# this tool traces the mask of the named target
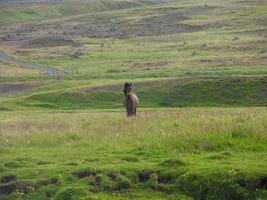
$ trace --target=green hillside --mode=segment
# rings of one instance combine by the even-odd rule
[[[267,102],[266,98],[267,84],[266,78],[260,77],[232,77],[228,78],[207,78],[173,79],[158,81],[141,81],[135,82],[135,91],[141,100],[139,108],[193,107],[225,107],[266,106]],[[49,86],[38,89],[33,93],[7,101],[3,101],[2,107],[8,110],[25,109],[61,109],[66,110],[87,109],[114,109],[122,108],[122,94],[121,85],[124,83],[99,84],[99,83],[88,86],[88,82],[82,83],[86,86],[75,86],[66,89],[64,84],[52,89],[53,83]],[[80,82],[75,84],[81,84]]]

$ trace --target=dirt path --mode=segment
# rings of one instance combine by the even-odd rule
[[[68,73],[64,71],[51,67],[36,65],[35,65],[21,61],[9,56],[4,53],[0,51],[0,61],[1,61],[12,64],[16,64],[22,67],[22,68],[31,69],[36,69],[41,71],[51,76],[60,77],[60,78],[64,77],[69,74]]]

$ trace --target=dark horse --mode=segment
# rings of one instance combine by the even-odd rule
[[[124,99],[123,103],[125,107],[127,112],[127,116],[130,117],[130,116],[134,116],[136,115],[136,111],[138,103],[139,103],[138,98],[135,94],[131,92],[132,83],[130,83],[126,82],[124,85],[124,91],[123,89],[124,95]]]

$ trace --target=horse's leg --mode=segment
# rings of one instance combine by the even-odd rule
[[[127,108],[127,114],[128,118],[130,115],[130,110],[128,106]]]
[[[130,116],[133,116],[133,106],[131,104],[130,109]]]
[[[127,105],[127,115],[129,118],[132,114],[131,113],[131,105]]]
[[[136,114],[136,104],[134,102],[132,105],[132,115],[135,116]]]
[[[131,110],[131,116],[135,116],[136,112],[135,111],[135,105],[133,103],[131,106],[130,112]]]

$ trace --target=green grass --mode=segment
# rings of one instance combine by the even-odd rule
[[[130,119],[125,118],[125,113],[117,112],[102,113],[88,112],[19,112],[15,115],[11,112],[3,112],[1,116],[1,145],[0,149],[1,175],[16,175],[16,183],[21,186],[21,192],[15,192],[2,198],[9,199],[19,198],[24,199],[45,199],[47,195],[51,195],[55,199],[62,199],[66,198],[75,199],[112,199],[112,195],[116,199],[147,199],[149,194],[155,199],[192,199],[254,199],[265,195],[263,181],[267,174],[265,167],[266,163],[266,150],[267,140],[265,131],[266,117],[266,108],[210,109],[183,109],[164,111],[144,111],[138,114],[138,118]],[[25,189],[24,185],[36,187],[34,191]]]
[[[134,90],[137,94],[140,100],[139,107],[144,108],[193,107],[205,107],[212,106],[216,107],[266,106],[266,77],[244,77],[207,78],[171,79],[165,79],[149,81],[136,81],[134,84]],[[89,109],[117,109],[122,107],[122,98],[123,100],[122,86],[123,82],[111,81],[98,81],[92,82],[75,81],[69,82],[63,81],[56,84],[52,82],[48,85],[27,93],[23,95],[6,98],[2,101],[2,107],[12,110],[24,109],[58,109],[62,110]]]

